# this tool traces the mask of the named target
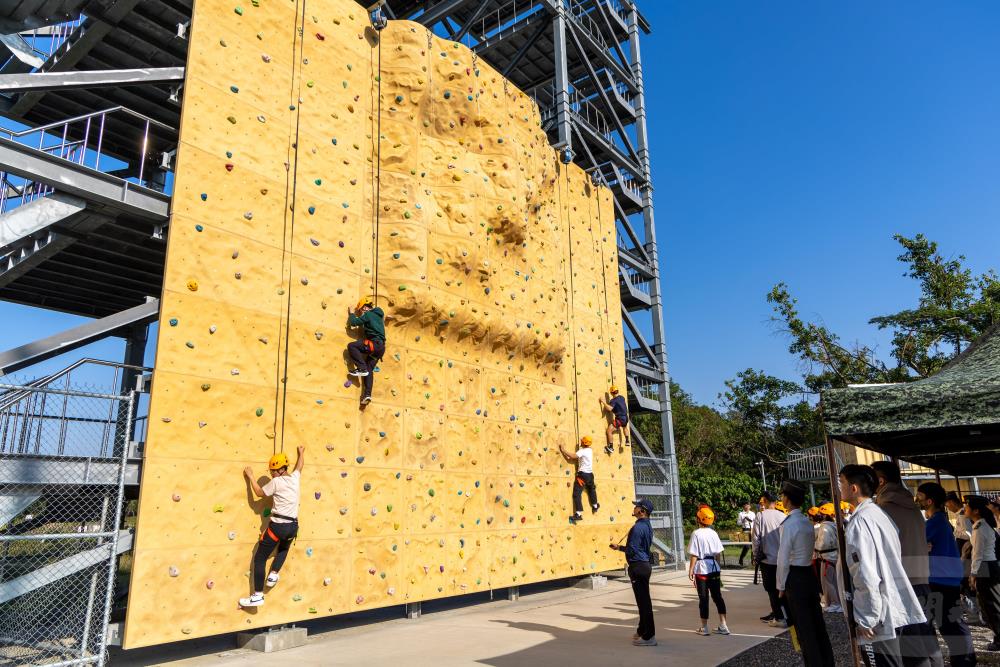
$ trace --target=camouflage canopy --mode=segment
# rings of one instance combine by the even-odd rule
[[[860,385],[825,391],[822,398],[823,420],[828,434],[833,438],[955,475],[991,474],[1000,472],[1000,324],[992,328],[934,376],[911,383],[879,385]]]

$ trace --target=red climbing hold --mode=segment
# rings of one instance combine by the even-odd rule
[[[316,38],[321,41],[325,41],[325,36],[321,33],[316,33]]]
[[[227,172],[231,172],[233,170],[234,166],[232,163],[226,163],[225,167],[227,171]]]

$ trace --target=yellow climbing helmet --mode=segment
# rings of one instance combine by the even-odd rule
[[[813,517],[817,516],[819,513],[819,508],[814,506],[815,507],[810,507],[807,511],[808,516]]]
[[[356,306],[355,310],[359,310],[366,306],[374,306],[374,300],[370,297],[362,297],[358,302]]]
[[[835,516],[835,508],[833,502],[828,502],[821,505],[818,509],[820,514],[824,516]]]
[[[786,511],[784,504],[780,501],[777,501],[775,505],[775,509],[779,511],[784,512]]]
[[[591,437],[589,436],[583,436],[581,439],[580,444],[583,446],[590,446],[593,442]]]
[[[617,386],[615,385],[611,385],[608,391],[612,394],[617,394],[619,391]]]
[[[696,514],[696,516],[699,522],[706,526],[710,526],[714,523],[715,515],[713,510],[706,505],[699,508]]]
[[[269,460],[268,465],[269,470],[277,470],[289,466],[289,457],[283,452],[279,452],[279,453],[272,455]]]

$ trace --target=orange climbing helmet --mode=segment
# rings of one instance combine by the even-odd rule
[[[272,455],[269,460],[268,465],[269,470],[278,470],[289,466],[289,457],[283,452],[279,452],[279,453]]]
[[[702,525],[709,526],[713,524],[715,517],[714,511],[706,505],[702,505],[698,510],[696,514],[697,519]]]
[[[775,509],[782,512],[786,512],[786,509],[783,503],[784,502],[778,501],[775,505]]]
[[[835,508],[833,502],[828,502],[821,505],[818,509],[820,514],[824,516],[829,516],[831,517],[835,515]]]
[[[609,389],[609,393],[614,394],[618,394],[619,392],[618,387],[615,385],[611,385]]]
[[[592,445],[592,438],[589,436],[583,436],[580,442],[581,446],[588,446]]]
[[[814,506],[815,507],[810,507],[807,511],[808,516],[813,517],[817,516],[819,513],[819,508]]]
[[[355,310],[360,310],[366,306],[374,307],[374,300],[370,297],[362,297],[358,302],[356,306]]]

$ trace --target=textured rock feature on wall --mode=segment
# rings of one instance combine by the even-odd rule
[[[561,165],[546,141],[535,104],[464,47],[435,37],[416,24],[393,21],[377,40],[362,9],[350,0],[258,0],[237,4],[198,1],[194,10],[165,280],[125,640],[135,647],[621,567],[621,557],[606,547],[631,525],[632,470],[629,450],[605,455],[598,398],[612,382],[625,386],[616,247],[610,192],[593,187],[578,167]],[[250,593],[250,561],[268,505],[251,497],[240,472],[248,464],[263,478],[268,455],[306,446],[299,534],[277,585],[257,610],[239,610],[235,600]],[[375,295],[387,314],[388,350],[375,376],[374,402],[360,411],[358,382],[347,379],[345,311],[362,296]],[[569,526],[572,469],[557,452],[592,434],[601,511]]]

